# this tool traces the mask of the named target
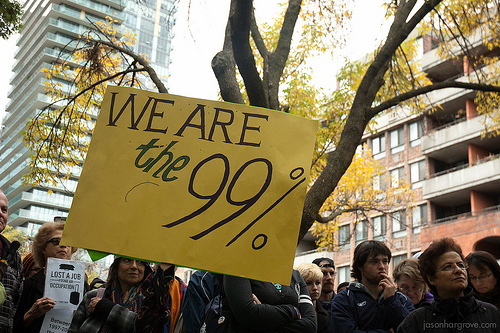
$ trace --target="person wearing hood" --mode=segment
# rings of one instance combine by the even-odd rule
[[[467,269],[460,246],[452,238],[442,238],[432,243],[419,257],[421,274],[434,295],[435,299],[430,303],[424,303],[423,306],[409,314],[399,326],[397,332],[402,333],[424,332],[428,333],[437,332],[453,332],[457,331],[474,332],[499,332],[500,312],[495,306],[478,300],[474,297],[472,288],[468,286]]]

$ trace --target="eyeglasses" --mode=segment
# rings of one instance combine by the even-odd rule
[[[450,263],[446,264],[437,270],[438,271],[443,271],[448,272],[454,270],[456,266],[457,267],[462,270],[466,270],[467,268],[467,267],[463,262],[459,262],[454,264]]]
[[[480,282],[490,277],[493,273],[491,273],[485,276],[481,276],[475,277],[470,276],[471,283],[472,282],[476,281],[476,280]]]
[[[321,268],[325,268],[330,267],[335,269],[335,266],[331,264],[327,263],[322,265],[317,265]]]
[[[423,290],[423,288],[422,287],[418,288],[410,288],[406,286],[402,287],[399,287],[399,289],[403,294],[407,294],[411,292],[412,292],[417,294],[422,292]]]
[[[49,240],[44,244],[48,245],[47,244],[51,243],[56,246],[58,246],[60,244],[61,238],[53,238]]]

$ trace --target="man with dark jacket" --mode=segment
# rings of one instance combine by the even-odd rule
[[[22,285],[23,281],[22,276],[22,261],[16,247],[11,245],[11,243],[2,235],[0,235],[0,258],[4,261],[0,270],[0,280],[5,289],[6,295],[6,299],[2,306],[0,306],[0,332],[12,332],[13,321],[16,310],[19,303],[20,297],[22,290]],[[8,216],[8,200],[4,193],[0,189],[0,232],[3,232],[7,224]]]
[[[334,262],[332,259],[324,257],[314,259],[312,263],[320,267],[323,274],[322,283],[322,288],[320,296],[319,301],[322,306],[327,312],[331,312],[333,301],[335,294],[334,289],[335,285],[334,281],[336,275]]]
[[[397,291],[396,286],[388,274],[391,252],[385,244],[379,241],[370,240],[361,243],[355,249],[351,275],[357,280],[350,283],[349,287],[341,292],[334,298],[330,325],[333,332],[395,332],[398,326],[409,313],[415,309],[412,302],[408,297]]]

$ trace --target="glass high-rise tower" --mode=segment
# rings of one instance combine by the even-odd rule
[[[22,184],[22,177],[28,170],[28,159],[31,153],[22,141],[22,135],[29,117],[33,117],[52,101],[45,95],[45,79],[41,68],[49,68],[56,60],[61,51],[71,40],[89,29],[91,22],[102,21],[109,16],[122,26],[136,33],[138,42],[134,47],[134,52],[145,54],[164,83],[168,88],[168,81],[172,33],[175,11],[174,0],[150,0],[140,1],[112,0],[28,0],[25,4],[25,13],[23,17],[24,28],[17,43],[16,61],[13,67],[14,74],[10,82],[12,87],[8,93],[10,100],[6,108],[6,115],[2,122],[2,131],[0,135],[0,189],[4,191],[9,201],[9,225],[26,230],[30,234],[34,234],[40,225],[56,218],[67,216],[78,181],[78,174],[61,184],[36,187]]]

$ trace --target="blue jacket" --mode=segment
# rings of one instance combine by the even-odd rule
[[[348,288],[339,293],[334,299],[330,321],[330,327],[332,332],[338,333],[357,332],[355,333],[368,332],[388,333],[392,327],[394,333],[403,320],[414,308],[411,300],[406,296],[399,292],[385,300],[381,293],[376,301],[365,286],[359,282],[355,281],[350,284]]]
[[[222,275],[199,270],[192,274],[192,275],[188,285],[185,298],[186,302],[183,311],[183,318],[186,330],[187,333],[199,333],[202,325],[208,305],[217,307],[216,299],[211,303],[212,299],[221,293],[222,287]]]

